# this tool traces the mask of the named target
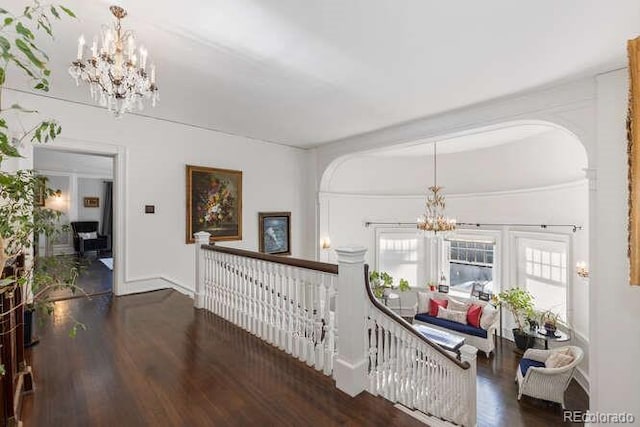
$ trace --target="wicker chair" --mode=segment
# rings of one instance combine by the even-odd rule
[[[523,377],[520,365],[517,369],[516,381],[519,387],[518,401],[523,394],[532,397],[560,403],[565,410],[564,395],[576,367],[583,358],[583,350],[575,346],[567,346],[549,350],[531,349],[526,350],[520,363],[527,359],[544,363],[552,352],[568,348],[575,359],[568,365],[557,368],[551,368],[530,366]]]

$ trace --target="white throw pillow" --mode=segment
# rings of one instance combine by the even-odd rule
[[[78,235],[81,238],[86,240],[91,239],[97,239],[97,232],[79,232]]]
[[[417,292],[417,313],[428,313],[429,311],[429,302],[431,293],[423,292]]]
[[[487,330],[495,321],[499,313],[499,310],[490,304],[485,304],[483,308],[482,314],[480,320],[480,324],[481,328]]]
[[[454,298],[450,298],[447,300],[449,300],[447,308],[450,310],[467,312],[468,309],[470,305],[471,304],[467,303],[453,299]]]
[[[451,310],[443,307],[439,307],[437,317],[445,319],[464,324],[466,324],[467,315],[466,311],[461,311]]]
[[[545,367],[550,368],[558,368],[566,366],[573,362],[574,358],[572,355],[567,355],[562,352],[558,351],[554,351],[547,359],[545,363]]]

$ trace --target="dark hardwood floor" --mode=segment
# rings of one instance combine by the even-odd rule
[[[210,314],[192,309],[192,300],[174,291],[167,290],[117,298],[109,294],[95,297],[90,300],[74,299],[57,302],[55,316],[40,329],[41,342],[30,353],[36,384],[36,392],[26,398],[23,410],[24,426],[329,426],[417,426],[422,424],[393,407],[391,403],[364,393],[354,399],[337,390],[330,379],[227,322]],[[478,359],[478,426],[550,426],[563,424],[560,406],[526,398],[517,403],[514,376],[517,360],[510,343],[502,342],[495,357],[487,360],[481,354]],[[568,406],[572,409],[586,409],[587,397],[575,383],[569,389]],[[88,330],[71,339],[67,335],[73,318],[86,323]]]
[[[173,291],[159,291],[118,298],[109,295],[98,296],[90,300],[74,299],[57,302],[56,316],[40,331],[41,343],[32,350],[32,362],[37,391],[25,400],[23,412],[25,426],[314,426],[337,425],[364,426],[421,426],[418,421],[396,409],[388,401],[365,394],[352,398],[336,389],[330,379],[225,321],[202,311],[195,311],[189,298]],[[71,339],[67,334],[72,321],[68,314],[86,323],[88,330]]]
[[[89,295],[95,295],[110,292],[112,291],[113,276],[113,272],[98,259],[91,255],[82,261],[87,265],[84,265],[78,278],[76,283],[80,287]],[[84,294],[79,292],[73,293],[68,289],[62,289],[52,292],[50,295],[52,299],[59,300],[77,297]]]

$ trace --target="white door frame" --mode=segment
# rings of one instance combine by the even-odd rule
[[[125,241],[126,225],[125,217],[126,209],[126,175],[127,151],[126,147],[112,144],[81,141],[60,137],[53,143],[38,145],[38,149],[43,149],[82,154],[107,156],[114,158],[114,171],[113,176],[114,180],[113,197],[113,218],[114,238],[112,247],[114,261],[112,290],[115,295],[121,295],[125,293],[126,274],[127,270]]]

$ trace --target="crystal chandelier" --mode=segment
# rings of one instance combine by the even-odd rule
[[[92,99],[119,117],[135,108],[143,110],[143,98],[150,99],[153,107],[159,99],[156,75],[155,65],[151,64],[147,74],[147,50],[140,46],[137,55],[134,37],[132,31],[123,31],[121,27],[121,20],[127,16],[127,11],[118,6],[111,6],[110,10],[116,19],[113,28],[103,26],[101,37],[101,47],[98,51],[98,39],[94,38],[91,48],[90,58],[83,59],[85,41],[84,36],[79,37],[77,58],[69,68],[69,72],[79,86],[80,79],[89,84]]]
[[[425,232],[431,232],[435,237],[438,233],[445,234],[453,232],[456,228],[456,220],[448,217],[444,214],[445,206],[445,202],[444,195],[441,193],[442,187],[437,185],[437,151],[436,143],[434,143],[434,185],[428,188],[431,194],[427,195],[425,212],[417,221],[417,228]]]

